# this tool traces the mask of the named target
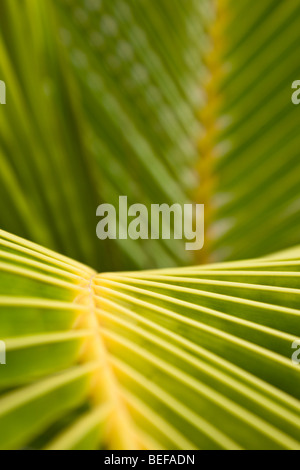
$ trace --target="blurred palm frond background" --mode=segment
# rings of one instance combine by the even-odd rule
[[[113,1],[88,0],[48,2],[3,0],[1,6],[1,51],[0,73],[7,86],[7,105],[1,107],[1,176],[0,220],[2,228],[57,250],[103,271],[107,270],[174,266],[206,261],[229,260],[261,255],[299,243],[299,157],[298,108],[291,104],[291,84],[298,74],[299,24],[299,3],[268,0],[254,7],[250,1],[180,0],[155,2],[147,0]],[[186,202],[205,203],[205,248],[194,256],[185,251],[183,242],[176,240],[132,240],[100,241],[95,237],[96,207],[104,201],[118,206],[118,195],[127,195],[129,204],[140,202],[144,204]]]

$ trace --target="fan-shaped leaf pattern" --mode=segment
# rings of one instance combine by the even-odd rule
[[[244,448],[292,449],[300,447],[300,368],[291,361],[292,343],[300,336],[299,283],[300,250],[250,261],[153,271],[97,274],[85,266],[1,231],[1,253],[0,330],[7,347],[7,366],[1,366],[0,383],[1,390],[0,411],[1,446],[5,448],[36,445],[51,448],[120,448],[235,449]]]

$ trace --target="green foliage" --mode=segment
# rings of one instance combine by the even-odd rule
[[[300,6],[297,2],[212,0],[62,0],[53,2],[49,0],[1,1],[0,27],[0,79],[7,83],[7,104],[0,107],[0,225],[6,231],[0,231],[0,339],[6,343],[7,365],[0,365],[0,448],[100,449],[300,449],[300,366],[292,363],[292,343],[300,337],[299,306],[300,247],[267,256],[271,252],[299,244],[299,112],[290,102],[292,81],[298,78]],[[129,204],[204,202],[206,213],[205,248],[191,258],[180,240],[98,240],[96,236],[96,207],[104,201],[118,206],[118,195],[127,195]]]
[[[0,297],[0,330],[7,347],[7,366],[1,366],[0,385],[1,394],[0,409],[1,448],[13,448],[33,445],[38,435],[43,448],[104,448],[251,449],[300,449],[300,382],[299,367],[291,362],[292,342],[300,336],[299,288],[300,251],[249,261],[129,273],[96,274],[88,268],[2,231],[1,236],[1,285],[6,286]],[[51,429],[58,421],[59,427]]]

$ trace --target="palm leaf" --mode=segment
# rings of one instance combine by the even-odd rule
[[[292,342],[300,336],[298,307],[300,292],[297,288],[300,262],[300,250],[248,261],[149,271],[97,274],[85,266],[5,232],[1,232],[1,249],[0,330],[7,346],[7,366],[1,366],[0,384],[1,390],[0,410],[1,448],[36,447],[48,448],[175,449],[291,449],[300,448],[300,370],[291,362]]]
[[[290,103],[291,85],[298,72],[300,7],[296,2],[212,0],[131,0],[61,0],[56,2],[33,0],[18,2],[2,0],[0,23],[0,73],[7,86],[7,104],[0,107],[0,222],[5,231],[0,234],[0,336],[6,345],[7,365],[0,365],[0,448],[72,449],[300,449],[299,367],[291,361],[293,342],[299,338],[299,161],[298,109]],[[117,206],[119,195],[128,195],[128,204],[205,203],[205,248],[190,255],[181,240],[96,240],[96,207],[105,201]]]
[[[176,79],[163,61],[166,54],[170,63],[177,53],[169,38],[163,34],[167,49],[160,51],[151,46],[152,34],[159,42],[159,37],[153,30],[148,40],[138,25],[145,6],[161,34],[161,21],[150,2],[132,8],[124,2],[110,3],[90,2],[84,13],[84,2],[59,2],[54,6],[51,2],[25,1],[20,6],[4,0],[1,29],[1,53],[4,58],[1,73],[4,79],[17,92],[8,97],[13,102],[1,120],[1,163],[5,170],[2,174],[5,203],[1,209],[1,222],[3,228],[23,236],[101,269],[136,268],[165,265],[174,266],[191,261],[181,241],[151,240],[147,243],[126,241],[99,242],[95,236],[96,211],[97,205],[104,201],[117,205],[119,195],[126,194],[130,204],[141,200],[148,208],[152,202],[189,202],[188,190],[194,177],[192,166],[197,157],[197,151],[190,139],[191,133],[195,135],[199,126],[194,103],[190,97],[189,101],[183,84],[189,79],[198,90],[198,75],[183,63]],[[28,38],[25,53],[18,49],[10,53],[11,34],[16,30],[18,34],[14,41],[22,43],[22,37],[29,28],[32,33]],[[124,82],[122,86],[108,65],[113,59],[112,48],[121,65],[120,75]],[[99,22],[104,34],[104,45],[103,58],[100,62],[97,57],[101,49],[97,29]],[[199,47],[190,43],[182,30],[181,55],[185,54],[185,43],[193,52]],[[89,51],[83,33],[87,14],[89,23]],[[195,8],[192,4],[184,15],[180,23],[192,17]],[[13,139],[12,131],[17,118],[18,139]],[[117,38],[111,36],[109,28],[121,30]],[[134,56],[126,63],[126,50]],[[67,51],[68,38],[72,38],[72,47]],[[135,15],[127,25],[126,15]],[[176,64],[184,59],[177,55]],[[125,61],[118,59],[116,54],[121,54]],[[146,125],[147,116],[152,118]],[[158,109],[157,96],[161,104]],[[184,9],[176,2],[184,14]]]
[[[1,107],[1,178],[0,219],[3,228],[89,264],[98,270],[112,270],[179,266],[197,262],[254,257],[300,243],[296,224],[299,218],[298,123],[297,107],[290,104],[291,84],[297,75],[298,37],[300,16],[297,2],[286,3],[269,0],[253,8],[248,0],[238,3],[228,0],[151,1],[63,0],[58,2],[27,0],[19,4],[3,0],[1,20],[1,77],[7,82],[9,106]],[[137,240],[98,241],[94,234],[96,206],[104,201],[118,206],[118,196],[128,194],[128,203],[142,202],[148,207],[153,203],[198,202],[206,205],[205,249],[191,257],[180,240]]]

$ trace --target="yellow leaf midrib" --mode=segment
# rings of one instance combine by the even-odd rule
[[[216,208],[213,200],[217,192],[218,182],[218,176],[216,170],[216,160],[218,156],[218,152],[217,145],[218,143],[220,111],[223,98],[220,94],[220,86],[225,72],[223,60],[223,49],[225,40],[224,33],[228,12],[227,0],[211,0],[211,4],[214,11],[215,17],[213,21],[209,21],[205,26],[209,47],[202,53],[203,64],[205,71],[202,82],[198,85],[204,93],[205,98],[205,103],[199,111],[199,119],[203,131],[197,143],[198,153],[199,157],[195,169],[199,177],[200,183],[197,189],[193,192],[192,197],[195,202],[204,204],[205,208],[205,226],[204,230],[205,242],[205,248],[199,251],[195,252],[195,260],[196,264],[206,264],[214,261],[213,244],[214,235],[211,229],[215,221],[216,213]]]
[[[110,409],[105,425],[103,441],[106,447],[112,450],[140,450],[140,446],[133,421],[129,411],[122,397],[118,381],[109,359],[109,354],[104,340],[101,334],[101,326],[98,315],[96,313],[96,304],[94,288],[94,282],[97,277],[97,273],[93,273],[86,285],[86,294],[82,295],[76,299],[76,303],[90,307],[87,312],[80,317],[80,321],[75,327],[86,329],[92,332],[91,337],[87,339],[82,352],[81,359],[82,362],[97,362],[99,366],[94,373],[91,384],[90,397],[91,406],[97,408],[101,405],[108,405]]]

